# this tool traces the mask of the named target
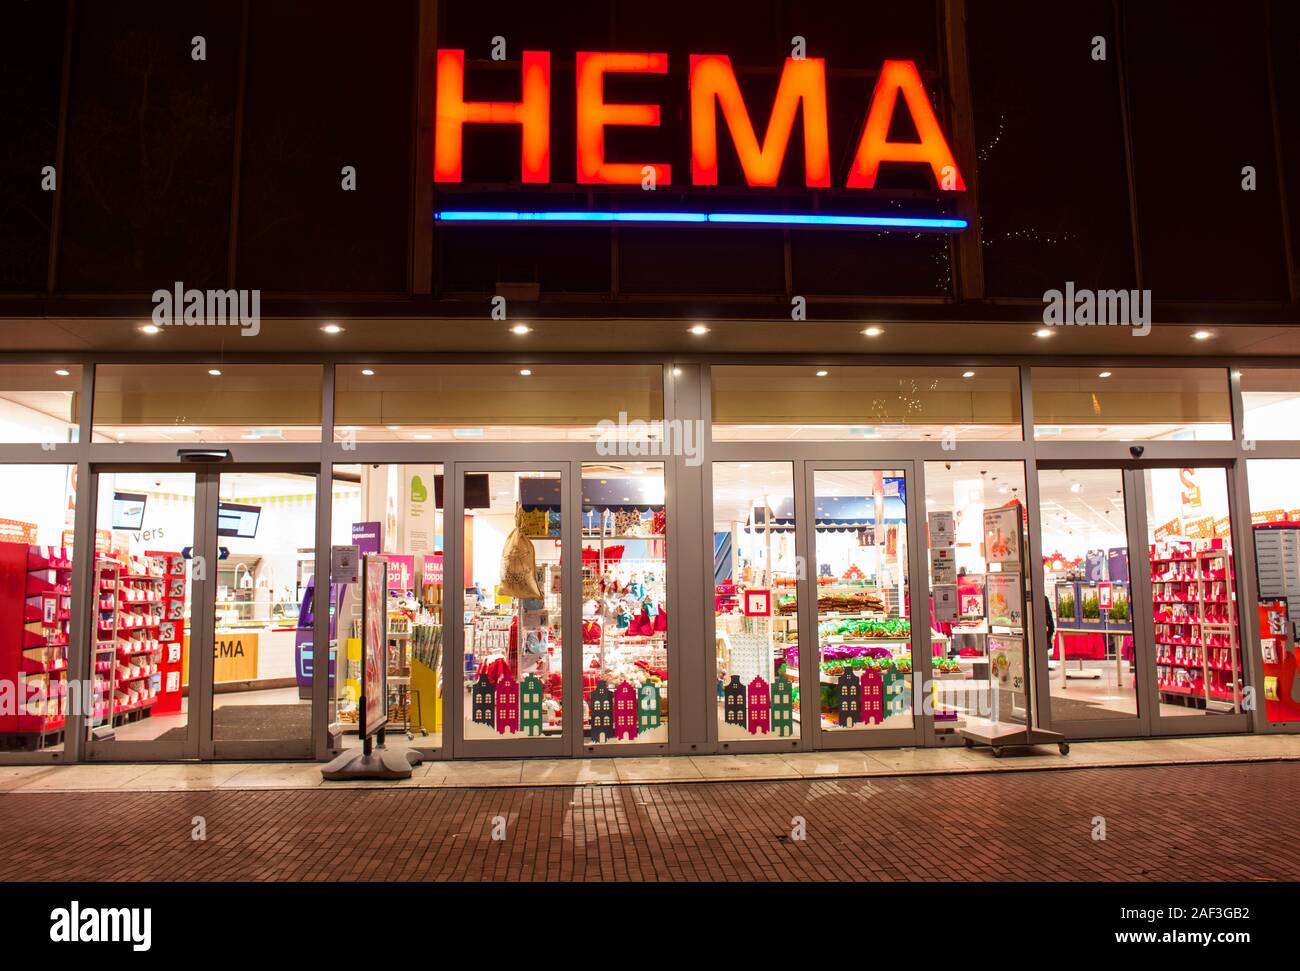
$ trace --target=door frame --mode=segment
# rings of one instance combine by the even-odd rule
[[[1158,468],[1211,468],[1224,470],[1232,534],[1233,589],[1237,618],[1237,634],[1242,663],[1241,674],[1244,687],[1256,683],[1245,639],[1242,585],[1247,578],[1242,569],[1242,549],[1234,459],[1199,457],[1186,459],[1121,460],[1117,458],[1095,459],[1039,459],[1031,469],[1037,515],[1031,518],[1030,526],[1040,558],[1031,576],[1036,604],[1041,604],[1046,594],[1046,580],[1041,561],[1041,500],[1038,477],[1040,472],[1068,469],[1113,469],[1120,472],[1123,485],[1127,545],[1129,553],[1130,612],[1133,628],[1137,716],[1081,720],[1053,720],[1045,618],[1035,621],[1035,640],[1045,648],[1034,652],[1038,689],[1036,693],[1040,724],[1073,740],[1174,736],[1217,735],[1249,731],[1249,713],[1219,713],[1212,717],[1161,715],[1156,672],[1154,617],[1149,560],[1149,524],[1145,492],[1145,472]]]
[[[110,740],[97,743],[87,731],[88,718],[81,721],[79,730],[86,733],[83,756],[86,761],[146,761],[276,759],[307,759],[313,756],[316,718],[309,719],[314,729],[304,739],[224,740],[213,739],[215,608],[217,579],[215,568],[202,578],[190,577],[191,614],[186,626],[190,641],[186,715],[187,732],[184,741],[136,740]],[[90,466],[90,538],[98,526],[100,475],[106,473],[181,473],[194,475],[194,517],[192,546],[195,556],[205,556],[214,564],[218,562],[217,511],[220,475],[233,472],[286,473],[309,476],[315,484],[317,504],[320,499],[320,466],[300,463],[262,463],[243,462],[226,464],[96,463]],[[91,633],[86,644],[93,644],[98,601],[93,566],[91,589],[82,599],[84,629]],[[91,681],[94,652],[87,648],[82,665],[83,681]],[[314,667],[314,681],[328,680],[328,665]],[[320,693],[313,687],[313,705]],[[324,629],[328,632],[328,610]]]
[[[583,744],[579,572],[573,565],[580,563],[578,532],[580,492],[574,488],[575,476],[581,476],[581,463],[569,459],[504,461],[449,458],[445,464],[444,495],[446,501],[444,571],[444,639],[450,622],[450,645],[444,652],[444,719],[443,746],[449,757],[475,759],[541,757],[559,758],[577,756]],[[561,661],[564,719],[560,738],[532,738],[466,739],[464,717],[466,635],[463,566],[465,530],[464,481],[466,473],[537,472],[559,473],[561,484]]]
[[[797,512],[805,524],[801,534],[800,553],[806,566],[800,585],[800,632],[799,672],[801,684],[820,684],[820,642],[818,638],[816,528],[816,473],[823,471],[903,472],[905,494],[906,587],[909,604],[909,619],[913,619],[919,602],[925,602],[928,617],[929,587],[928,572],[921,572],[915,459],[892,459],[834,460],[810,458],[802,461],[803,501]],[[825,731],[821,725],[819,694],[815,718],[808,719],[806,692],[801,691],[801,737],[806,737],[810,748],[822,751],[922,747],[932,735],[932,715],[923,701],[929,686],[926,669],[921,668],[919,688],[917,659],[930,641],[918,635],[918,623],[912,622],[910,633],[912,656],[912,725],[908,728],[866,728],[844,731]],[[918,599],[918,577],[925,590],[925,597]]]

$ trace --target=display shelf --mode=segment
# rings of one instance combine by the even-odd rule
[[[1176,648],[1175,652],[1159,650],[1156,659],[1158,692],[1182,703],[1229,705],[1234,712],[1241,711],[1240,674],[1242,669],[1231,592],[1231,551],[1224,548],[1202,549],[1189,545],[1197,541],[1169,540],[1189,546],[1168,550],[1155,543],[1150,550],[1155,643],[1161,648]],[[1159,608],[1163,605],[1186,608],[1186,612]],[[1168,564],[1178,564],[1192,569],[1168,569]]]
[[[71,581],[72,563],[65,550],[5,542],[0,544],[0,679],[27,688],[16,710],[0,714],[0,734],[33,736],[33,747],[44,747],[48,737],[61,731],[64,725],[63,708],[66,697],[67,650],[71,612]]]

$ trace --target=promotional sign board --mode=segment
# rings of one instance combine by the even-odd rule
[[[371,554],[363,558],[362,581],[363,590],[362,607],[363,642],[362,647],[362,691],[359,728],[361,738],[366,738],[384,728],[387,720],[386,650],[387,621],[386,612],[386,581],[388,565],[385,557]]]

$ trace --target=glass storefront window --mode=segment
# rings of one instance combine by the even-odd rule
[[[485,365],[447,366],[425,365],[341,365],[336,368],[335,441],[516,441],[597,441],[610,435],[635,436],[642,422],[660,422],[663,416],[663,373],[659,365],[533,365],[529,366]],[[657,424],[641,430],[649,443],[661,433]]]
[[[5,487],[4,518],[0,519],[0,644],[0,679],[15,692],[13,705],[0,712],[0,747],[62,752],[66,717],[74,705],[83,704],[77,681],[69,691],[68,646],[72,610],[71,585],[77,466],[64,464],[0,465]]]
[[[802,441],[943,440],[1020,440],[1022,435],[1018,368],[909,367],[839,366],[798,366],[716,366],[711,369],[713,437],[719,441],[798,440]]]
[[[1282,440],[1291,441],[1300,440],[1300,369],[1247,368],[1240,371],[1240,384],[1243,406],[1243,437],[1248,440]]]
[[[1039,511],[1044,560],[1051,716],[1053,725],[1139,716],[1137,673],[1134,649],[1131,573],[1123,470],[1115,468],[1040,469],[1039,474]]]
[[[463,558],[467,573],[465,579],[464,738],[491,739],[559,737],[563,730],[563,651],[562,647],[561,476],[559,472],[498,472],[464,474],[465,514]],[[602,698],[599,720],[613,722],[613,698]]]
[[[1300,576],[1300,497],[1295,488],[1300,479],[1300,459],[1252,460],[1247,463],[1250,512],[1256,550],[1258,601],[1254,608],[1258,613],[1265,718],[1271,723],[1300,723],[1300,656],[1297,652],[1297,630],[1287,609],[1287,576]]]
[[[356,545],[362,555],[384,553],[389,561],[387,680],[389,692],[386,744],[438,749],[442,744],[444,696],[442,686],[445,525],[443,468],[436,464],[364,464],[333,467],[332,545]],[[330,593],[330,725],[343,747],[358,747],[358,708],[361,686],[361,585],[332,578]],[[313,604],[298,621],[306,642],[299,641],[296,677],[300,692],[310,690],[315,658],[311,643]]]
[[[297,473],[222,472],[219,476],[218,539],[226,554],[217,563],[215,654],[212,736],[215,741],[291,740],[301,743],[311,739],[311,695],[298,678],[301,642],[312,633],[302,622],[309,591],[314,591],[317,476]]]
[[[607,466],[582,466],[582,592],[583,692],[587,710],[585,736],[593,743],[630,742],[668,742],[668,618],[666,524],[663,465],[656,463],[621,463],[615,472]],[[605,715],[612,710],[612,723]]]
[[[798,663],[798,556],[796,550],[793,468],[790,462],[719,462],[713,464],[713,552],[716,672],[715,688],[719,739],[724,742],[772,737],[797,737],[800,733],[800,699]]]
[[[1024,464],[1016,462],[970,461],[925,463],[925,501],[929,555],[931,650],[929,677],[935,735],[953,735],[976,718],[991,718],[990,662],[993,656],[1009,637],[1023,636],[1024,618],[1012,617],[1017,598],[1014,591],[1016,574],[1006,548],[991,549],[984,532],[985,511],[1024,509]]]
[[[0,365],[0,443],[41,443],[54,446],[79,441],[81,365]]]
[[[189,736],[191,672],[192,561],[184,553],[194,548],[196,474],[177,472],[117,472],[99,474],[95,529],[95,629],[91,638],[94,704],[87,714],[87,730],[93,737],[133,742],[159,740],[183,743]]]
[[[819,692],[821,729],[831,732],[857,732],[888,728],[910,728],[913,723],[913,666],[906,541],[905,480],[903,471],[861,470],[818,470],[814,476],[814,496]]]
[[[1032,373],[1035,437],[1038,441],[1155,441],[1232,440],[1232,422],[1227,370],[1219,368],[1034,367]]]
[[[96,366],[93,417],[93,439],[97,442],[155,442],[195,445],[220,442],[264,443],[285,442],[319,442],[321,433],[322,368],[316,365],[152,364],[108,364]]]
[[[1145,470],[1144,479],[1157,646],[1157,674],[1161,716],[1242,712],[1243,669],[1238,622],[1226,469],[1184,467]]]

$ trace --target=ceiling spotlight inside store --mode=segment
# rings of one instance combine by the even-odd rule
[[[145,324],[140,327],[139,330],[146,335],[155,335],[161,332],[161,328],[154,324]]]
[[[375,372],[371,369],[367,368],[366,369],[362,369],[361,374],[368,377],[370,376],[374,376]]]
[[[523,377],[531,376],[532,372],[530,369],[521,369],[519,372],[520,376],[525,376]]]
[[[866,328],[861,332],[864,336],[873,337],[879,336],[883,333],[883,329],[877,326],[871,326]]]
[[[342,332],[344,328],[334,323],[327,323],[319,329],[328,334],[337,334]]]
[[[1191,334],[1192,339],[1201,341],[1210,339],[1213,335],[1210,331],[1200,330]]]
[[[1082,492],[1082,486],[1080,482],[1075,482],[1070,485],[1070,491],[1076,494]]]
[[[821,377],[826,377],[830,373],[826,370],[820,370],[816,372],[816,376],[820,378]]]
[[[212,368],[207,371],[208,375],[215,377],[220,377],[222,374],[221,370],[216,368]]]
[[[1112,376],[1112,372],[1108,371],[1103,371],[1098,374],[1098,378],[1104,379],[1108,378]]]
[[[682,372],[680,368],[674,367],[671,373],[675,376],[681,376]]]
[[[1049,328],[1041,328],[1034,331],[1034,336],[1038,338],[1048,338],[1052,336],[1054,332]]]
[[[967,379],[975,377],[975,372],[969,370],[962,373],[962,377]]]
[[[68,370],[60,368],[61,369],[56,369],[54,373],[58,376],[62,377],[66,377],[70,375],[70,373]]]
[[[434,436],[430,433],[418,433],[414,435],[414,439],[421,440],[431,440]]]
[[[513,334],[522,336],[531,332],[531,329],[527,324],[520,323],[511,327],[510,329]]]
[[[386,425],[387,430],[392,431],[396,431],[400,430],[401,426],[399,425]]]
[[[709,328],[702,324],[696,324],[689,328],[690,333],[697,336],[701,336],[709,332]]]

